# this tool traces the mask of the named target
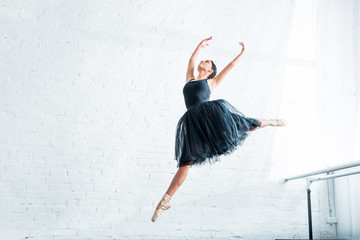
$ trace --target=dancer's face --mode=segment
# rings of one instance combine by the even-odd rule
[[[198,71],[202,70],[207,72],[210,76],[211,75],[212,69],[212,64],[211,60],[202,60],[198,66]]]

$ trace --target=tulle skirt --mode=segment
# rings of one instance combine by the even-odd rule
[[[227,155],[231,153],[235,150],[242,144],[249,134],[249,131],[257,127],[261,126],[261,122],[253,118],[248,118],[227,101],[223,99],[201,102],[191,105],[180,119],[176,128],[175,151],[175,158],[178,162],[177,167],[188,165],[201,165],[207,162],[211,164],[220,160],[220,155]]]

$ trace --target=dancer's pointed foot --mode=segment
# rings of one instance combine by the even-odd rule
[[[166,193],[165,194],[159,203],[151,219],[154,223],[156,220],[160,215],[163,210],[166,210],[170,208],[171,206],[170,204],[171,196]]]
[[[287,124],[285,120],[286,119],[271,119],[270,121],[270,125],[273,126],[286,126]]]

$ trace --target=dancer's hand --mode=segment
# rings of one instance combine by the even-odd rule
[[[191,65],[188,66],[188,68],[187,79],[192,78],[190,77],[194,78],[193,75],[194,67],[194,63],[200,51],[200,49],[204,47],[209,45],[208,41],[212,39],[212,35],[211,37],[205,39],[200,42],[196,48],[189,61]],[[190,70],[190,74],[189,72]]]
[[[244,44],[243,42],[239,42],[239,43],[242,47],[242,53],[245,49]]]
[[[211,40],[212,40],[212,36],[203,40],[199,43],[199,47],[201,47],[201,48],[209,45],[208,41]]]

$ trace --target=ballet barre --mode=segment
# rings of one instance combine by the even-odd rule
[[[315,171],[304,174],[298,175],[291,177],[285,178],[284,181],[285,182],[292,180],[293,180],[306,177],[320,174],[325,173],[327,173],[335,171],[341,170],[358,166],[360,166],[360,161],[356,161],[358,162],[354,162],[346,164],[340,165],[325,169]]]
[[[282,181],[285,183],[289,181],[302,178],[306,178],[307,186],[307,199],[308,217],[309,239],[313,240],[312,218],[311,205],[311,191],[310,186],[312,182],[313,182],[332,179],[342,177],[358,174],[360,174],[359,170],[352,171],[354,172],[349,172],[337,174],[333,174],[329,175],[329,174],[334,172],[337,171],[351,168],[360,166],[360,161],[355,161],[357,162],[353,162],[336,166],[320,170],[315,171],[286,178]],[[328,174],[326,176],[316,177],[309,177],[315,175],[324,174],[324,173]]]

